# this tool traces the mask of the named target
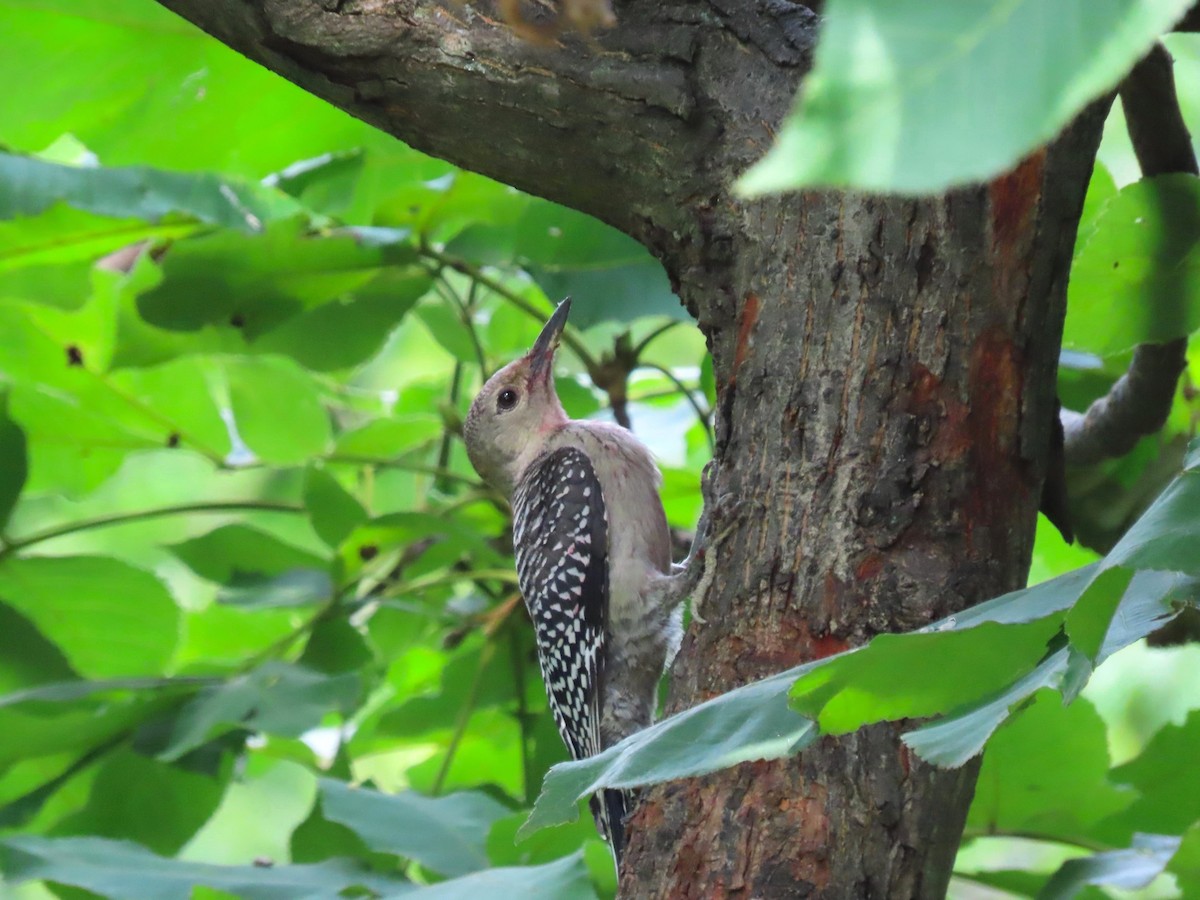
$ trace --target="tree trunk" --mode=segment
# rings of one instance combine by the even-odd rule
[[[880,632],[911,629],[1024,583],[1055,406],[1054,380],[1072,243],[1104,111],[1089,110],[1058,143],[991,184],[919,201],[817,191],[748,203],[732,196],[730,181],[765,151],[809,64],[817,17],[802,4],[737,0],[618,3],[619,27],[590,41],[565,39],[555,47],[530,46],[479,11],[397,0],[161,0],[223,41],[419,149],[599,217],[643,241],[659,257],[709,340],[717,380],[718,492],[745,499],[719,555],[718,577],[673,666],[671,708],[677,710],[789,666],[855,646]],[[816,743],[797,758],[752,764],[649,790],[633,819],[621,890],[628,897],[942,897],[975,780],[973,768],[941,773],[917,761],[887,725]]]

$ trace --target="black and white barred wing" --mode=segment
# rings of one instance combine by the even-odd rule
[[[608,576],[606,511],[599,481],[587,455],[573,447],[552,451],[529,467],[514,494],[514,544],[519,585],[534,625],[539,660],[552,713],[572,758],[583,758],[601,751],[600,702],[609,583]]]

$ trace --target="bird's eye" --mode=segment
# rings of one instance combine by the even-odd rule
[[[515,390],[508,388],[500,392],[497,399],[498,408],[503,411],[512,409],[516,404],[519,396]]]

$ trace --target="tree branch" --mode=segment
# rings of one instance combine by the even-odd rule
[[[1186,363],[1186,339],[1181,338],[1164,344],[1143,344],[1136,349],[1129,369],[1104,396],[1095,401],[1084,414],[1064,409],[1061,413],[1066,461],[1072,465],[1088,465],[1127,454],[1142,437],[1161,430],[1171,409],[1176,385]],[[1160,43],[1135,67],[1120,88],[1120,96],[1133,146],[1144,177],[1173,173],[1200,174],[1190,137],[1180,110],[1173,76],[1172,59]]]

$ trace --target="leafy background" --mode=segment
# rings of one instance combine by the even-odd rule
[[[267,73],[146,0],[0,0],[0,83],[9,84],[0,118],[0,892],[2,897],[327,897],[352,888],[371,896],[612,896],[612,862],[577,800],[599,784],[637,785],[797,751],[813,738],[882,719],[939,716],[906,737],[913,752],[944,765],[960,764],[988,744],[952,896],[1177,896],[1200,890],[1200,798],[1191,775],[1200,728],[1200,654],[1195,645],[1155,650],[1140,639],[1197,595],[1200,562],[1200,449],[1185,450],[1198,425],[1196,342],[1168,427],[1125,458],[1072,475],[1082,549],[1040,525],[1029,588],[934,626],[741,689],[640,734],[593,760],[560,766],[565,754],[548,715],[512,568],[506,505],[474,477],[456,431],[483,376],[525,350],[557,298],[574,295],[574,323],[559,361],[558,390],[572,416],[625,417],[661,459],[670,524],[684,532],[696,521],[699,469],[708,458],[712,376],[701,336],[684,317],[659,266],[635,243],[586,217],[419,154]],[[1123,371],[1136,341],[1191,333],[1200,325],[1195,178],[1140,181],[1118,110],[1108,125],[1077,248],[1060,388],[1065,405],[1082,409]],[[1171,36],[1185,115],[1200,123],[1200,43]],[[1139,31],[1088,86],[1106,87],[1145,45]],[[989,135],[955,128],[949,146],[964,159]],[[1001,32],[956,63],[1016,51]],[[1141,310],[1167,293],[1177,316],[1145,317]],[[910,103],[944,107],[934,79]],[[914,172],[900,165],[880,176],[902,189]],[[1102,276],[1113,257],[1126,262],[1121,283]],[[1006,164],[1030,145],[999,148]],[[1046,117],[1028,117],[1034,143]]]

